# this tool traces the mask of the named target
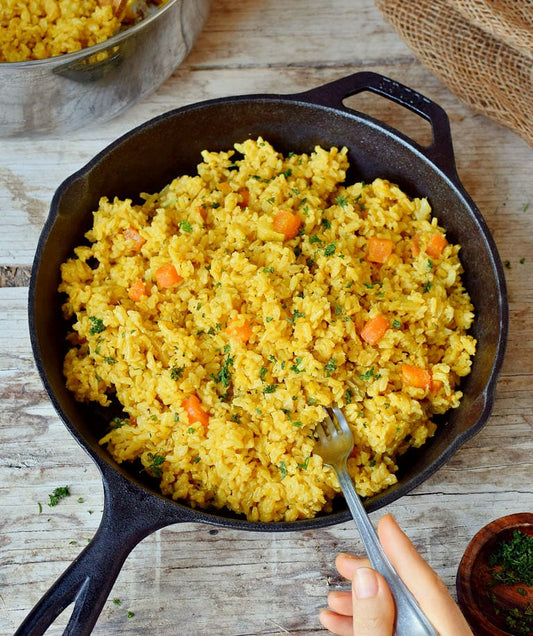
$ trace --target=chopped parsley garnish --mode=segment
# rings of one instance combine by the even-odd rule
[[[515,530],[510,540],[506,541],[501,541],[493,552],[489,556],[488,563],[493,569],[492,576],[495,583],[511,584],[520,583],[527,585],[533,585],[533,536],[529,536],[523,532]]]
[[[148,456],[152,463],[148,466],[148,470],[152,472],[153,475],[157,477],[161,477],[163,470],[162,465],[165,461],[165,456],[157,454],[148,453]]]
[[[98,318],[94,316],[89,316],[89,320],[91,325],[89,332],[89,335],[93,335],[101,333],[106,329],[102,319]]]
[[[263,380],[264,382],[268,370],[266,367],[261,367],[260,371],[259,372],[259,376],[262,382]]]
[[[333,357],[325,364],[324,368],[328,377],[332,375],[332,374],[337,368],[337,364]]]
[[[301,317],[305,317],[305,313],[302,312],[297,310],[294,310],[291,318],[287,318],[287,321],[291,323],[292,324],[294,324],[296,319]]]
[[[373,378],[377,380],[382,376],[379,374],[375,374],[374,369],[374,367],[372,367],[369,369],[363,374],[359,376],[361,380],[369,380]]]
[[[114,605],[119,606],[121,605],[121,600],[117,598],[114,598],[116,599],[112,599],[114,600],[112,601]]]
[[[111,420],[110,425],[111,429],[118,429],[124,426],[124,425],[128,425],[132,423],[131,422],[128,418],[124,418],[116,417]]]
[[[348,198],[347,198],[340,195],[336,197],[335,201],[337,204],[338,205],[343,208],[348,204]]]
[[[298,374],[306,371],[305,370],[305,369],[300,367],[301,364],[303,360],[302,356],[298,356],[295,361],[295,365],[294,363],[290,368],[294,373]]]
[[[185,367],[183,367],[173,366],[170,371],[170,376],[172,380],[177,380],[181,378],[183,374]]]
[[[287,178],[291,176],[292,174],[292,169],[288,168],[290,169],[288,169],[282,173],[285,178]]]
[[[317,235],[313,235],[309,237],[309,243],[313,244],[316,243],[322,243],[322,239],[320,239]]]
[[[401,326],[401,322],[399,320],[395,319],[392,324],[392,327],[395,328],[400,328]]]
[[[221,383],[223,387],[228,388],[230,384],[232,371],[231,368],[234,362],[234,356],[229,356],[229,347],[227,344],[224,348],[225,353],[227,354],[222,366],[217,374],[212,374],[213,379],[217,382]]]
[[[273,384],[267,384],[263,389],[263,393],[265,394],[269,394],[274,393],[277,389],[277,385]]]
[[[185,220],[181,220],[178,224],[181,230],[188,233],[192,232],[192,227],[189,221]]]
[[[278,464],[278,468],[280,472],[281,476],[281,480],[282,480],[286,477],[288,473],[286,465],[283,461]]]
[[[275,272],[274,271],[274,267],[270,266],[271,267],[264,267],[263,269],[263,273],[267,274]]]
[[[70,491],[68,486],[62,486],[64,487],[59,487],[54,490],[52,494],[49,495],[50,503],[49,501],[48,506],[53,507],[57,505],[60,501],[70,495]]]
[[[116,364],[117,360],[115,358],[106,356],[103,358],[106,363],[111,365]]]
[[[331,223],[328,219],[324,218],[321,221],[321,223],[324,229],[328,229],[331,227]]]
[[[346,404],[350,404],[352,401],[353,397],[353,393],[351,389],[349,387],[347,390],[346,388],[344,399],[345,397],[345,402]]]
[[[423,290],[424,293],[429,292],[432,287],[432,283],[429,281],[424,285]]]
[[[327,257],[332,255],[335,253],[336,247],[335,243],[331,243],[325,247],[324,252],[324,256],[328,256]]]
[[[307,470],[309,463],[310,457],[308,456],[306,456],[303,463],[299,463],[298,462],[297,467],[302,470]]]

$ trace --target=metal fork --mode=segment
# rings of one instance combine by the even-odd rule
[[[422,611],[419,605],[396,572],[385,553],[363,505],[356,491],[352,480],[347,470],[347,460],[353,448],[354,442],[352,433],[344,415],[338,407],[325,409],[326,415],[325,420],[317,426],[318,441],[314,449],[322,458],[325,463],[335,470],[346,501],[359,531],[372,567],[382,574],[390,588],[396,602],[396,621],[395,632],[396,636],[438,636],[438,634]]]

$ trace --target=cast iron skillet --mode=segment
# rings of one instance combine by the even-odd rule
[[[464,281],[477,311],[472,331],[479,343],[472,370],[462,387],[464,394],[460,407],[444,416],[436,435],[422,449],[405,454],[400,463],[399,483],[365,502],[370,512],[396,500],[429,477],[484,425],[492,407],[496,379],[502,363],[507,333],[508,307],[503,269],[493,241],[483,219],[459,181],[455,167],[448,118],[438,105],[408,88],[382,76],[365,71],[297,95],[255,95],[212,100],[168,112],[144,124],[113,143],[58,188],[37,249],[30,286],[29,317],[32,344],[39,372],[52,402],[70,432],[96,463],[102,474],[105,497],[103,520],[93,540],[35,607],[17,633],[40,635],[71,602],[76,601],[66,634],[89,634],[128,554],[139,541],[157,529],[179,522],[204,522],[227,528],[269,532],[320,528],[349,520],[349,514],[341,497],[332,512],[310,520],[266,524],[250,522],[227,511],[200,511],[162,497],[155,484],[131,468],[118,465],[98,443],[111,416],[108,410],[78,404],[66,388],[62,372],[65,333],[58,292],[59,266],[83,240],[101,195],[136,198],[137,193],[158,191],[176,175],[194,172],[202,150],[226,150],[245,138],[262,136],[283,152],[310,152],[315,145],[348,147],[351,170],[348,180],[384,177],[396,182],[410,195],[427,196],[450,241],[462,244],[461,257],[465,268]],[[424,148],[377,120],[342,105],[345,98],[368,89],[409,108],[431,124],[433,143]]]

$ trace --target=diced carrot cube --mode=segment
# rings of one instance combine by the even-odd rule
[[[139,302],[143,296],[148,296],[146,284],[142,279],[139,279],[129,288],[128,293],[130,299],[136,302]]]
[[[199,214],[203,220],[204,221],[205,221],[207,217],[207,213],[206,206],[205,204],[201,204],[196,206],[196,209]]]
[[[274,231],[283,234],[287,240],[294,238],[298,234],[302,221],[298,215],[286,210],[281,210],[273,217],[273,227]]]
[[[168,263],[156,269],[155,276],[158,287],[163,288],[169,288],[183,281],[183,277],[179,276],[174,265],[172,263]]]
[[[226,334],[232,338],[236,340],[240,341],[244,343],[248,342],[252,334],[252,328],[249,322],[244,322],[241,318],[237,318],[230,321],[227,326],[225,330]]]
[[[413,236],[410,243],[411,251],[413,257],[418,257],[420,253],[420,236],[418,235],[414,235],[416,236]]]
[[[432,394],[435,395],[440,391],[444,384],[441,380],[437,379],[431,378],[429,389]]]
[[[226,195],[230,193],[232,190],[231,185],[227,182],[222,182],[217,185],[217,189]]]
[[[383,264],[387,262],[393,251],[393,244],[392,240],[384,238],[371,237],[368,242],[368,247],[367,260],[377,263]]]
[[[363,327],[360,333],[361,338],[370,345],[376,344],[385,334],[389,327],[389,322],[382,314],[378,314],[368,320]]]
[[[426,248],[426,253],[432,258],[438,258],[441,256],[444,249],[448,244],[447,240],[443,234],[437,231],[430,239]]]
[[[202,407],[200,400],[196,394],[190,394],[182,402],[182,406],[187,412],[189,424],[193,424],[197,422],[201,423],[205,430],[207,430],[209,421],[209,415]]]
[[[239,203],[238,202],[239,207],[244,208],[248,207],[249,204],[250,194],[249,190],[246,188],[240,188],[239,192],[241,199]]]
[[[420,367],[409,365],[405,363],[401,365],[401,373],[403,382],[405,385],[423,389],[428,389],[431,382],[431,374],[429,370]]]
[[[146,242],[146,239],[140,235],[138,231],[133,228],[129,228],[125,230],[124,229],[123,234],[126,240],[130,241],[132,246],[132,250],[135,252],[139,252],[143,246]]]

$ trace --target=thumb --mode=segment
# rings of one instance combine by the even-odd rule
[[[392,636],[395,617],[395,605],[389,588],[383,577],[372,568],[362,567],[354,571],[352,580],[353,626],[354,636]]]

